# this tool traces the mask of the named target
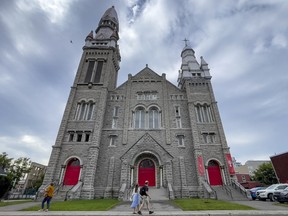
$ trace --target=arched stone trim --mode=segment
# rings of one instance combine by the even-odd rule
[[[80,157],[73,155],[75,156],[71,156],[66,159],[63,164],[65,167],[66,167],[68,163],[71,159],[76,158],[79,160],[80,164],[80,166],[83,166],[83,160],[82,162],[81,158],[78,158]]]
[[[219,166],[220,167],[225,165],[220,161],[218,160],[220,159],[214,158],[209,158],[211,159],[207,159],[205,164],[205,168],[207,166],[208,167],[209,162],[213,160],[217,162]]]
[[[211,103],[206,101],[196,101],[195,100],[194,105],[202,105],[200,106],[207,105],[207,106],[211,105]]]
[[[154,164],[155,168],[155,186],[158,187],[159,187],[164,184],[162,183],[163,179],[163,165],[162,161],[159,156],[159,155],[154,152],[150,151],[143,151],[143,152],[135,154],[132,159],[130,163],[130,166],[131,184],[137,183],[139,181],[138,177],[139,179],[138,173],[139,175],[139,166],[142,161],[146,159],[147,159],[151,160]]]
[[[220,171],[221,178],[222,182],[222,184],[226,184],[226,180],[224,171],[223,167],[224,167],[223,163],[220,163],[222,162],[218,160],[220,159],[213,158],[209,158],[211,159],[207,159],[205,165],[205,172],[206,178],[209,184],[211,184],[211,183],[209,179],[209,174],[208,170],[209,164],[210,161],[214,161],[218,164]]]
[[[156,108],[159,112],[160,114],[162,111],[158,105],[153,103],[154,104],[150,104],[147,108],[147,112],[148,111],[153,108]]]
[[[75,159],[79,160],[80,166],[80,170],[79,174],[78,181],[81,180],[83,166],[83,162],[80,157],[76,156],[71,156],[67,158],[64,162],[61,167],[60,177],[59,180],[59,184],[63,184],[63,182],[66,172],[68,163],[70,163],[68,162],[74,158],[77,158]]]
[[[146,113],[146,111],[147,109],[145,105],[140,103],[141,104],[137,104],[132,110],[132,112],[136,112],[137,109],[142,108],[143,108]]]
[[[150,155],[148,154],[152,155],[157,158],[159,165],[159,166],[163,166],[163,164],[161,160],[159,155],[155,152],[149,151],[145,151],[138,153],[134,155],[130,163],[130,166],[134,166],[137,159],[142,155],[147,155],[145,154]]]

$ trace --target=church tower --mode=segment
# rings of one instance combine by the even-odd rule
[[[203,180],[207,181],[210,185],[214,185],[231,184],[230,176],[236,175],[232,164],[232,160],[225,136],[223,127],[221,121],[220,115],[214,95],[211,80],[210,70],[207,63],[201,55],[200,65],[196,60],[194,50],[187,44],[187,40],[185,38],[185,46],[181,54],[182,59],[181,70],[179,70],[178,83],[179,88],[186,92],[187,96],[187,102],[189,113],[193,143],[193,151],[194,155],[197,160],[195,161],[198,167],[199,176],[198,180]],[[214,158],[210,160],[206,159]]]
[[[83,52],[77,72],[69,97],[61,124],[48,166],[43,185],[53,181],[59,184],[69,186],[78,184],[81,189],[79,193],[80,197],[90,199],[94,198],[94,184],[100,145],[101,135],[107,102],[108,92],[116,88],[119,65],[121,58],[118,43],[119,38],[118,34],[119,30],[118,16],[113,5],[103,15],[94,34],[92,30],[85,39],[85,44],[83,48]]]
[[[147,66],[134,75],[129,74],[127,81],[116,87],[120,58],[118,43],[119,22],[115,8],[111,7],[103,15],[95,32],[91,31],[86,38],[83,52],[75,78],[64,113],[55,144],[53,148],[41,190],[51,182],[55,183],[58,198],[73,199],[117,198],[126,200],[135,183],[142,186],[147,179],[151,189],[156,190],[169,191],[166,198],[203,197],[207,188],[217,185],[229,185],[234,174],[231,158],[225,137],[217,105],[212,88],[210,71],[208,65],[202,57],[200,64],[196,60],[194,50],[186,44],[181,54],[182,62],[178,80],[178,87],[167,80],[165,74],[159,75]]]

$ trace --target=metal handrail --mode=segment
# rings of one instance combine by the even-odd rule
[[[238,182],[233,179],[231,179],[232,185],[235,189],[239,189],[240,193],[245,194],[243,195],[247,196],[247,192],[245,188]]]
[[[232,192],[231,188],[228,187],[230,186],[223,184],[222,187],[225,191],[231,198],[233,200]]]

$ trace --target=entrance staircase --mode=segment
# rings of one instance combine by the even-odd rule
[[[159,201],[162,201],[169,200],[167,189],[166,189],[163,187],[158,188],[156,187],[149,187],[149,191],[148,192],[151,197],[151,199]],[[133,192],[131,188],[128,193],[127,197],[123,197],[123,201],[129,201],[130,198]]]
[[[211,186],[216,193],[217,194],[217,198],[218,200],[231,201],[231,200],[238,201],[247,201],[248,199],[247,195],[240,192],[239,189],[237,189],[231,186],[225,185],[221,186]]]
[[[169,200],[168,193],[167,194],[167,189],[166,189],[162,187],[158,188],[154,187],[149,187],[149,191],[148,192],[151,197],[152,200],[162,201],[167,200]]]

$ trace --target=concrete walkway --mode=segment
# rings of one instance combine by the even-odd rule
[[[199,211],[183,211],[176,206],[172,205],[169,201],[155,201],[151,200],[155,213],[152,215],[167,216],[189,216],[187,215],[196,216],[236,216],[261,216],[266,215],[271,216],[288,215],[288,208],[280,206],[275,206],[273,202],[253,201],[231,201],[241,204],[247,205],[259,209],[250,211],[244,210],[235,210]],[[40,206],[40,202],[33,202],[29,203],[14,205],[4,207],[0,207],[0,216],[60,216],[118,216],[129,216],[133,215],[130,206],[130,202],[124,202],[119,205],[115,206],[112,210],[106,211],[53,211],[49,212],[27,211],[18,211],[24,208],[37,205]],[[142,209],[143,215],[149,215],[147,209]]]

